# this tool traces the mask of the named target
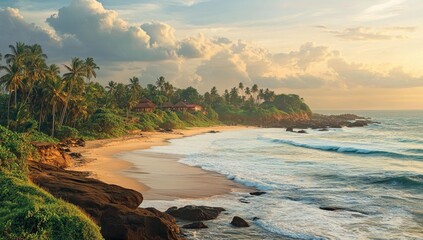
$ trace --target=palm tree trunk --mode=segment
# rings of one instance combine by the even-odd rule
[[[69,93],[67,97],[61,114],[59,124],[59,129],[62,126],[64,121],[66,112],[68,105],[69,100],[70,100],[72,88],[72,83],[69,88]]]
[[[9,93],[8,107],[7,122],[7,127],[9,130],[10,118],[10,112],[11,98],[11,93]]]
[[[41,129],[42,116],[43,110],[43,105],[42,103],[40,110],[39,118],[38,127],[38,131],[42,130]]]
[[[52,126],[51,137],[54,137],[55,127],[55,119],[56,105],[57,104],[53,103],[52,114]]]
[[[17,88],[15,84],[14,89],[14,104],[16,110],[17,104]]]

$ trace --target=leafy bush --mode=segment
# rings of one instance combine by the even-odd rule
[[[212,107],[208,106],[206,109],[207,115],[206,113],[207,118],[211,120],[212,121],[217,121],[219,120],[219,116],[218,114]]]
[[[20,134],[9,130],[2,126],[0,126],[0,143],[1,141],[0,150],[0,172],[4,172],[17,174],[23,177],[27,171],[27,167],[26,162],[30,155],[34,155],[36,151],[28,141]]]
[[[71,138],[75,138],[79,137],[79,132],[77,129],[67,126],[62,126],[55,132],[55,136],[59,139],[62,140]]]
[[[44,133],[34,130],[23,134],[28,141],[33,142],[42,142],[57,143],[59,139],[53,138]]]
[[[181,121],[178,116],[177,113],[170,111],[166,111],[163,117],[163,121],[160,125],[161,128],[168,129],[181,129],[185,128],[185,126],[184,122]]]
[[[26,180],[6,175],[0,172],[0,235],[5,239],[59,239],[63,240],[80,239],[85,240],[98,239],[102,239],[99,228],[75,206],[58,199]]]
[[[115,114],[114,114],[107,110],[99,109],[92,115],[90,119],[88,124],[89,130],[92,134],[96,135],[101,138],[116,137],[122,136],[128,132],[125,129],[125,124],[123,118]]]

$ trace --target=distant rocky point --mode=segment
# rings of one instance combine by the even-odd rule
[[[356,127],[363,127],[373,123],[379,123],[373,121],[369,118],[363,117],[353,114],[328,115],[313,113],[309,119],[284,119],[280,121],[278,127],[287,128],[287,131],[295,132],[293,128],[301,129],[305,129],[310,128],[315,129],[319,129],[319,131],[327,131],[328,128]],[[299,131],[299,133],[307,133],[304,131]]]

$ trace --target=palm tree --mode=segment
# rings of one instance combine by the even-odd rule
[[[245,92],[245,93],[248,97],[251,93],[251,91],[249,87],[246,87]]]
[[[94,59],[90,57],[89,57],[85,59],[86,72],[86,76],[89,81],[90,81],[92,77],[96,78],[96,71],[94,70],[99,70],[100,68],[94,61]]]
[[[24,105],[27,103],[30,97],[36,83],[40,81],[44,81],[47,75],[48,69],[47,65],[44,61],[47,59],[47,55],[43,53],[41,45],[35,44],[31,46],[26,46],[25,56],[23,69],[26,77],[25,79],[26,83],[25,85],[26,87],[25,91],[26,96],[25,98]]]
[[[51,137],[54,137],[55,129],[55,119],[56,115],[57,107],[59,103],[63,103],[66,99],[66,94],[64,91],[64,85],[62,81],[61,81],[57,78],[52,78],[47,81],[47,87],[49,91],[50,102],[52,109],[52,122],[51,133]]]
[[[256,98],[257,99],[257,103],[259,103],[261,99],[264,99],[264,91],[265,90],[261,89],[260,88],[259,93]]]
[[[65,82],[66,91],[67,97],[66,97],[60,118],[59,126],[60,128],[63,124],[65,116],[72,93],[75,87],[79,87],[80,88],[83,86],[84,82],[83,80],[87,73],[86,66],[83,60],[82,60],[78,58],[73,58],[70,66],[66,65],[64,65],[68,72],[63,75],[63,79]]]
[[[245,85],[241,82],[240,82],[238,87],[240,90],[241,95],[243,98],[244,94],[244,90],[243,92],[244,86]]]
[[[173,95],[174,93],[174,86],[169,82],[165,82],[164,85],[164,93],[168,100],[169,101]]]
[[[114,94],[114,91],[115,93],[117,87],[117,83],[113,81],[109,81],[108,86],[104,87],[107,89],[108,89],[108,93],[110,94]]]
[[[16,46],[12,45],[9,45],[9,47],[12,53],[8,54],[7,54],[3,57],[6,59],[6,63],[9,64],[16,64],[20,65],[23,63],[24,55],[25,57],[26,46],[24,43],[20,42],[16,42]]]
[[[164,86],[165,82],[166,82],[164,77],[162,76],[161,76],[157,79],[156,84],[157,86],[160,90],[162,93],[164,90]]]
[[[4,86],[9,95],[7,120],[9,126],[10,114],[10,110],[12,91],[14,95],[14,105],[16,109],[17,103],[17,94],[19,88],[20,90],[23,86],[23,76],[20,68],[16,65],[15,64],[11,65],[10,66],[10,62],[7,66],[0,66],[0,70],[2,70],[6,71],[6,74],[1,77],[0,80],[0,85]]]
[[[258,90],[258,85],[256,84],[254,84],[251,89],[251,93],[254,95],[254,99],[255,98],[259,97],[257,96]]]

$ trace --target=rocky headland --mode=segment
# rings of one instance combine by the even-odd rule
[[[180,229],[176,222],[175,218],[168,214],[159,211],[153,208],[141,208],[139,207],[143,200],[142,194],[136,191],[111,184],[108,184],[89,177],[87,172],[82,172],[65,170],[66,167],[72,166],[72,158],[69,153],[64,151],[64,143],[58,144],[48,144],[34,143],[33,145],[37,148],[40,155],[39,161],[28,161],[29,175],[30,180],[54,196],[64,200],[77,206],[93,220],[97,225],[101,227],[101,233],[105,239],[183,239]]]

